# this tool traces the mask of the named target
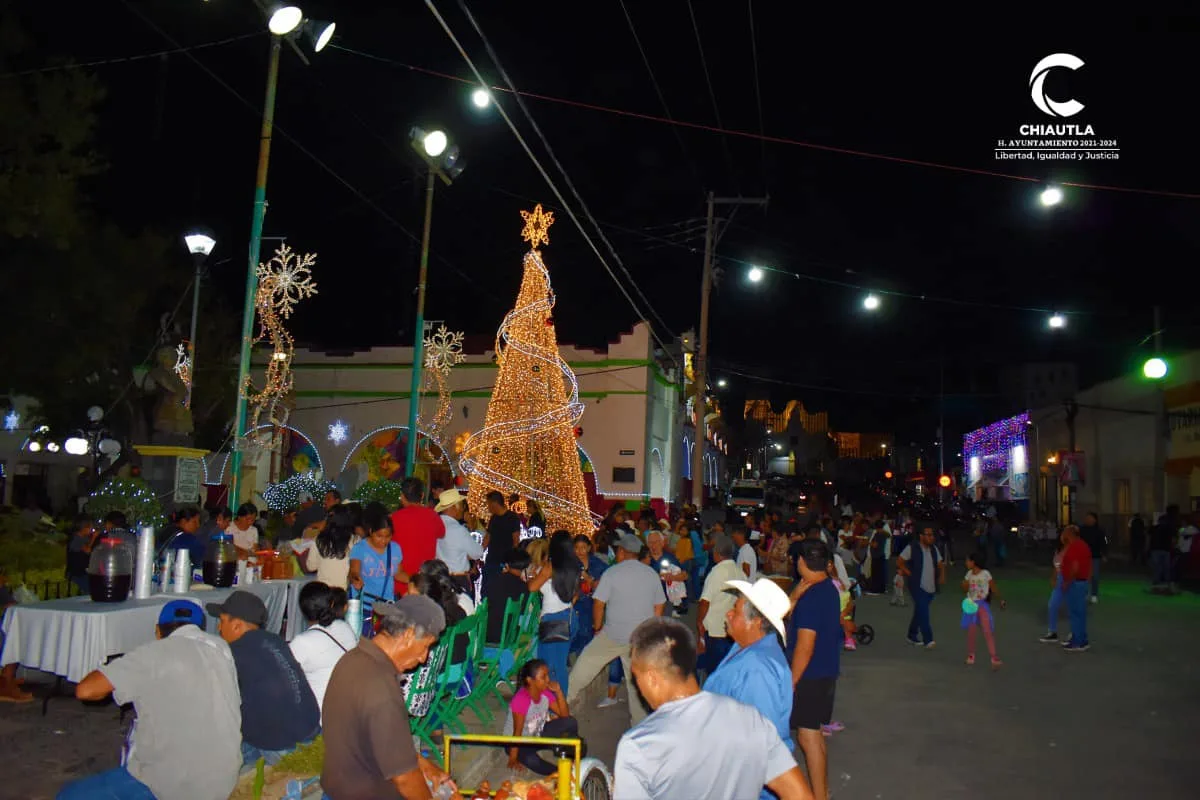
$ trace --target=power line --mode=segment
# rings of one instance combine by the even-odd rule
[[[753,0],[747,0],[754,79],[755,96],[759,125],[763,179],[763,194],[769,196],[769,174],[767,166],[766,143],[764,138],[764,122],[760,86],[758,58],[753,9]]]
[[[719,134],[761,141],[767,144],[780,144],[839,154],[955,172],[1038,184],[1051,183],[1043,178],[968,167],[822,144],[789,138],[713,126],[574,100],[522,90],[517,91],[504,87],[488,87],[494,91],[508,93],[531,99],[554,103],[588,110]],[[1129,193],[1192,200],[1200,199],[1200,193],[1191,193],[1069,181],[1054,181],[1054,185],[1083,189]],[[472,85],[477,84],[461,77],[336,45],[329,45],[359,56],[430,76]]]
[[[579,231],[636,313],[643,316],[637,304],[629,294],[625,286],[613,271],[553,181],[501,105],[496,103],[496,108],[526,153],[566,211]],[[469,10],[460,0],[460,7],[484,43],[494,64],[513,92],[519,105],[549,151],[549,145],[524,105],[490,45]],[[482,75],[432,1],[426,0],[427,6],[475,76],[480,85],[486,85]],[[629,278],[630,285],[641,295],[640,291],[598,226],[561,167],[550,150],[551,156],[594,225],[615,259]],[[650,325],[650,334],[669,357],[676,361],[670,350]],[[650,311],[658,318],[664,329],[669,330],[652,306],[647,302]]]
[[[718,127],[724,128],[709,72],[696,17],[691,0],[687,0],[688,11],[698,49],[709,97],[714,110],[714,114]],[[720,139],[736,194],[742,194],[738,185],[737,172],[729,148],[727,138],[723,134]]]
[[[663,92],[660,86],[638,35],[633,21],[624,1],[619,0],[623,12],[640,55],[649,75],[652,84],[668,120],[674,121]],[[682,150],[697,183],[702,189],[704,185],[695,162],[692,158],[678,127],[673,125],[672,130]]]
[[[886,392],[869,389],[857,389],[835,386],[813,384],[776,378],[745,371],[736,367],[729,366],[727,361],[725,366],[713,367],[718,371],[760,382],[796,388],[840,394],[850,394],[862,396],[921,399],[931,399],[941,397],[943,393],[913,392]],[[1000,393],[946,393],[944,397],[1002,397]]]
[[[220,46],[243,40],[262,36],[262,32],[253,32],[238,35],[215,41],[188,46],[179,46],[174,48],[148,53],[104,59],[79,63],[70,63],[16,71],[0,74],[0,79],[62,71],[89,68],[108,65],[130,63],[208,48]]]

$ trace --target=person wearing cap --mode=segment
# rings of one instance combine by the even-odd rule
[[[799,745],[804,754],[814,794],[820,800],[828,797],[826,746],[822,728],[831,723],[844,634],[842,626],[840,593],[828,573],[832,553],[823,541],[806,539],[797,562],[802,582],[793,592],[795,603],[790,619],[787,639],[791,668],[791,681],[794,688],[790,726],[797,729]]]
[[[277,635],[262,629],[267,620],[267,608],[259,596],[243,590],[236,590],[222,603],[207,603],[208,614],[219,619],[218,633],[229,645],[237,671],[237,683],[241,697],[241,716],[243,769],[251,769],[260,757],[272,766],[299,745],[311,740],[320,730],[321,710],[300,665],[286,643]]]
[[[118,704],[134,703],[138,715],[128,736],[121,766],[67,784],[57,796],[69,800],[103,797],[138,798],[193,798],[197,800],[224,800],[234,791],[242,761],[240,749],[242,719],[235,663],[229,646],[221,639],[204,632],[205,617],[201,607],[191,600],[178,599],[167,602],[159,612],[154,642],[142,645],[88,674],[76,687],[76,697],[85,701],[103,700],[111,693]]]
[[[726,629],[734,644],[728,653],[704,684],[704,690],[730,697],[758,709],[774,726],[790,753],[794,748],[790,728],[793,699],[791,688],[791,671],[779,637],[786,637],[785,618],[790,610],[790,598],[775,582],[767,578],[760,578],[753,584],[738,579],[725,583],[725,590],[737,593],[735,605],[726,614]],[[771,800],[771,795],[764,790],[760,796],[765,800]]]
[[[326,690],[323,721],[324,757],[320,785],[330,800],[377,800],[381,798],[431,798],[429,787],[437,788],[449,783],[452,790],[457,789],[446,773],[420,754],[411,738],[406,700],[398,677],[426,661],[430,650],[445,627],[445,613],[432,599],[419,595],[407,595],[394,603],[382,602],[375,605],[381,626],[373,639],[363,639],[337,662]]]
[[[812,800],[813,795],[793,756],[771,722],[756,708],[723,695],[701,690],[695,672],[697,653],[693,633],[679,619],[653,618],[641,623],[631,634],[631,663],[638,685],[654,713],[622,735],[617,748],[613,772],[613,796],[620,799],[663,800],[706,798],[725,800],[751,800],[767,787],[781,800]]]
[[[617,562],[605,571],[593,593],[593,638],[580,654],[569,674],[568,705],[572,704],[593,679],[615,659],[620,659],[624,669],[632,723],[636,724],[645,717],[645,711],[638,700],[628,662],[630,637],[634,629],[645,620],[662,615],[666,600],[658,572],[637,559],[643,547],[642,541],[634,534],[624,534],[616,540]]]
[[[444,535],[436,542],[436,557],[447,565],[451,579],[462,592],[474,597],[474,587],[470,575],[470,564],[483,558],[483,548],[462,522],[465,506],[465,498],[455,489],[448,489],[441,493],[434,509],[439,515],[444,528]]]
[[[391,514],[392,540],[400,547],[402,554],[402,570],[408,575],[415,575],[424,563],[435,558],[438,540],[444,536],[445,528],[437,512],[424,504],[425,484],[420,478],[408,477],[401,482],[400,508]],[[397,579],[394,585],[394,597],[401,597],[407,592],[407,582]]]
[[[711,674],[722,661],[730,649],[732,642],[726,630],[727,613],[735,606],[736,597],[725,590],[727,582],[745,577],[734,558],[735,548],[733,541],[727,536],[718,533],[712,536],[712,555],[716,563],[705,579],[700,598],[697,619],[697,647],[700,658],[699,667],[707,674]]]

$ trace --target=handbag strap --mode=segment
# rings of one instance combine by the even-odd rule
[[[385,572],[381,586],[381,594],[386,596],[386,591],[388,584],[388,582],[392,580],[392,574],[391,565],[392,561],[391,554],[391,548],[393,543],[390,539],[386,547],[386,565]]]
[[[321,633],[328,637],[332,641],[344,652],[348,652],[346,647],[344,646],[334,637],[326,630],[322,628],[317,627],[312,629]]]

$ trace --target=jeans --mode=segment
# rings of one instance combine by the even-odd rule
[[[620,658],[610,661],[609,668],[608,685],[614,687],[619,687],[624,679],[624,672]]]
[[[64,786],[56,796],[57,800],[155,800],[155,796],[149,788],[131,775],[125,767],[118,767],[71,782]]]
[[[1089,581],[1077,580],[1071,583],[1066,592],[1071,628],[1071,637],[1074,645],[1079,646],[1089,644],[1086,621],[1089,592]]]
[[[698,660],[698,665],[707,675],[715,671],[732,647],[732,639],[727,636],[715,637],[707,633],[704,638],[705,642],[705,653],[701,654]]]
[[[930,606],[935,595],[919,587],[913,587],[911,591],[914,601],[914,608],[907,635],[910,641],[916,641],[919,631],[923,644],[928,644],[933,641],[933,635],[930,617]]]
[[[576,602],[575,609],[576,613],[575,626],[569,647],[569,653],[580,653],[590,641],[594,634],[593,616],[594,602],[590,595],[581,595]]]
[[[1152,550],[1150,553],[1150,562],[1152,573],[1152,583],[1155,585],[1165,585],[1170,583],[1171,577],[1171,555],[1169,551],[1163,550]]]
[[[557,771],[557,766],[542,758],[538,753],[538,748],[534,746],[518,747],[518,761],[533,772],[543,776],[554,775]],[[541,738],[579,738],[578,724],[575,718],[569,716],[548,720],[545,724],[540,735]]]
[[[289,748],[278,750],[265,750],[252,745],[243,740],[241,746],[243,762],[241,773],[245,773],[254,770],[258,759],[262,758],[267,766],[275,766],[286,755],[294,751],[299,745],[309,742],[319,733],[319,729],[311,736]]]
[[[537,657],[547,662],[550,679],[559,683],[564,693],[569,691],[568,655],[571,647],[570,635],[567,640],[551,642],[539,641],[537,648]],[[569,632],[573,634],[576,627],[573,608],[567,608],[562,611],[543,615],[540,620],[544,622],[567,620],[569,623]]]
[[[1056,633],[1058,620],[1059,611],[1064,597],[1064,591],[1061,576],[1056,581],[1055,585],[1051,593],[1048,604],[1048,620],[1047,631],[1051,633]]]
[[[1092,573],[1090,583],[1090,591],[1092,596],[1099,597],[1099,574],[1101,562],[1101,558],[1093,557],[1092,562]]]

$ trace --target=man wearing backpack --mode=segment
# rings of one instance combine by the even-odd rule
[[[922,528],[918,543],[906,546],[897,559],[897,568],[900,574],[907,578],[909,591],[914,600],[914,609],[907,636],[909,643],[931,649],[935,646],[930,619],[930,607],[939,586],[945,582],[945,564],[941,554],[934,545],[935,533],[933,526],[926,525]],[[919,631],[922,640],[916,639]]]

